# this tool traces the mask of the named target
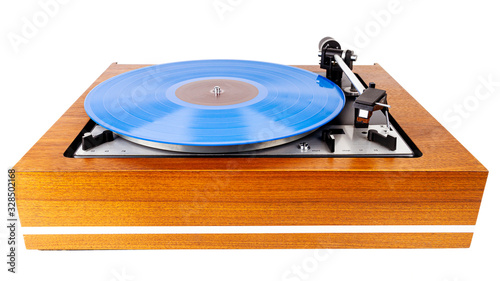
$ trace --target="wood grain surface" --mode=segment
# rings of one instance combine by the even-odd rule
[[[139,226],[198,225],[415,225],[475,225],[485,181],[479,173],[407,172],[392,173],[380,172],[375,176],[371,173],[325,172],[293,173],[289,175],[277,172],[193,172],[178,171],[166,173],[139,172],[63,173],[18,173],[18,185],[22,187],[18,197],[18,204],[23,226]]]
[[[293,248],[297,249],[318,248],[405,248],[469,248],[473,233],[337,233],[303,234],[288,234],[169,234],[85,235],[24,235],[26,247],[31,249],[50,250],[64,249],[69,250],[91,250],[104,249],[108,250],[121,249],[256,249],[282,249]]]
[[[89,120],[82,106],[87,92],[99,83],[118,74],[145,66],[112,64],[15,166],[18,176],[17,203],[22,226],[151,226],[188,225],[475,225],[488,172],[476,159],[393,79],[379,65],[356,66],[354,70],[367,82],[377,82],[377,87],[387,90],[392,114],[399,124],[424,154],[418,158],[143,158],[79,159],[63,157],[63,153]],[[249,236],[257,248],[308,247],[303,238],[318,247],[397,247],[401,237],[411,237],[400,247],[468,247],[472,234],[401,234],[397,240],[382,234],[317,236],[311,235],[287,235],[292,242],[276,243],[276,237]],[[143,247],[146,238],[161,241],[175,241],[171,245],[192,248],[250,247],[234,235],[226,237],[231,242],[221,243],[225,239],[206,236],[128,236],[131,242],[121,242],[122,236],[89,236],[25,235],[27,247],[43,249],[72,249],[76,247],[90,247],[89,243],[97,241],[100,248]],[[319,71],[318,66],[300,66],[308,70]],[[169,248],[159,242],[150,247]],[[441,237],[433,242],[428,242],[431,237]]]

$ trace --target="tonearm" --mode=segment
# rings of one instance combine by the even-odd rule
[[[355,128],[368,128],[371,117],[374,111],[380,110],[385,115],[386,119],[387,129],[390,130],[389,113],[390,106],[387,101],[387,95],[386,91],[375,87],[375,83],[370,83],[367,89],[352,71],[353,63],[358,58],[352,50],[343,50],[338,42],[330,37],[324,37],[319,44],[320,67],[326,70],[326,77],[341,87],[341,83],[343,74],[347,77],[356,91],[350,91],[346,94],[357,97],[353,105],[355,110],[354,122]],[[369,132],[368,139],[376,142],[395,150],[396,140],[389,136],[383,136],[376,132]]]

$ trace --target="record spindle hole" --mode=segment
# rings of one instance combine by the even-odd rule
[[[224,79],[205,79],[187,83],[176,89],[175,94],[179,99],[189,103],[208,106],[218,106],[239,104],[250,100],[258,96],[259,92],[256,86],[246,82],[234,79]]]

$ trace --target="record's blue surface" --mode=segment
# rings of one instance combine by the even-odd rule
[[[225,146],[244,145],[288,138],[309,132],[325,124],[339,114],[345,104],[345,98],[341,89],[328,79],[308,71],[293,67],[263,62],[232,60],[202,60],[163,64],[139,69],[118,75],[96,86],[87,96],[85,102],[85,109],[90,118],[103,127],[121,135],[136,139],[160,143],[189,146]],[[179,87],[194,85],[189,83],[203,82],[206,80],[235,81],[254,89],[255,96],[246,95],[250,99],[238,103],[218,105],[217,97],[207,89],[207,95],[215,102],[209,105],[190,102],[179,98],[177,94]],[[231,90],[220,95],[231,95]]]

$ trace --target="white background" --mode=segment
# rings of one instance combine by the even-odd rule
[[[327,259],[319,261],[315,258],[316,250],[169,250],[141,251],[53,251],[19,250],[19,274],[13,276],[6,273],[6,228],[1,226],[0,262],[1,280],[137,280],[288,280],[328,280],[500,280],[499,262],[500,258],[500,201],[498,159],[500,79],[499,5],[494,1],[294,1],[235,0],[157,1],[62,1],[47,11],[39,4],[51,1],[2,1],[0,5],[0,54],[1,170],[13,166],[83,92],[112,62],[127,63],[162,63],[185,60],[219,58],[260,60],[284,64],[317,64],[317,43],[323,36],[333,36],[344,46],[354,49],[360,55],[357,64],[379,63],[491,171],[488,180],[471,249],[369,250],[339,250],[318,252]],[[301,267],[308,275],[285,275],[294,267]],[[0,217],[4,217],[5,199],[1,199]],[[484,86],[483,80],[491,80],[489,89]],[[6,198],[5,183],[0,196]]]

